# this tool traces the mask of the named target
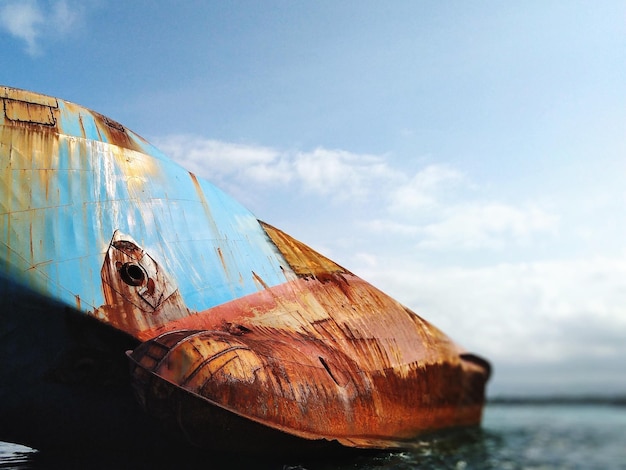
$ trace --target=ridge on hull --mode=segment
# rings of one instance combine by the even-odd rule
[[[403,447],[420,434],[449,427],[479,425],[490,368],[486,361],[465,351],[434,326],[365,281],[280,230],[263,222],[214,186],[175,164],[145,140],[115,121],[67,101],[9,87],[0,87],[0,330],[0,438],[44,449],[81,445],[92,447],[154,445],[175,440],[201,447],[259,452],[269,443],[279,442],[295,450],[334,441],[346,447],[373,448]]]

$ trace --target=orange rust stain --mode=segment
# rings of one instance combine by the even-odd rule
[[[220,260],[220,262],[223,268],[225,273],[228,275],[228,268],[223,255],[221,247],[217,247],[216,251]]]
[[[261,277],[253,271],[252,270],[252,274],[255,281],[259,284],[265,289],[269,289],[269,287]]]
[[[54,107],[58,107],[56,98],[25,90],[2,86],[0,89],[0,98],[4,98],[47,106]]]
[[[112,147],[113,153],[117,166],[121,171],[125,180],[129,195],[139,201],[146,200],[148,196],[143,192],[148,188],[155,183],[155,179],[159,173],[159,168],[154,159],[144,154],[123,148],[118,148]]]
[[[9,120],[22,122],[33,123],[49,126],[53,126],[56,124],[56,120],[53,111],[51,107],[34,103],[5,99],[5,108],[6,116]]]
[[[317,277],[330,273],[347,273],[348,271],[331,260],[311,249],[311,248],[288,235],[284,232],[264,222],[259,222],[270,238],[277,247],[296,274],[302,276],[308,276],[312,275]]]
[[[438,329],[368,283],[353,275],[343,274],[344,280],[338,283],[324,283],[317,280],[299,279],[255,293],[143,332],[141,337],[148,338],[167,331],[182,329],[222,329],[224,325],[237,324],[249,329],[261,328],[280,329],[339,344],[352,357],[356,357],[362,369],[371,370],[399,367],[410,362],[426,363],[441,360],[444,352],[446,358],[459,362],[457,355],[462,350]],[[358,303],[351,303],[344,293],[347,284],[350,298],[360,299]]]
[[[228,245],[228,241],[220,231],[218,226],[213,216],[211,208],[202,188],[195,174],[188,172],[197,196],[205,214],[205,221],[208,225],[212,234],[214,243],[223,245],[215,247],[227,278],[233,283],[238,281],[242,277],[242,272],[234,272],[237,268],[237,264]]]
[[[131,356],[137,364],[157,377],[238,415],[306,439],[336,439],[345,445],[364,447],[393,447],[424,432],[451,426],[473,425],[479,422],[484,398],[485,371],[465,367],[465,363],[445,356],[445,350],[441,349],[442,359],[427,364],[411,363],[402,375],[396,368],[364,370],[358,357],[345,352],[341,343],[321,341],[291,331],[258,328],[236,335],[221,331],[178,331],[158,337],[139,347]],[[152,392],[162,389],[154,384],[141,389],[142,403],[156,403],[163,398]],[[180,415],[177,423],[186,431],[188,416]],[[168,402],[167,409],[178,409],[180,404]],[[212,424],[209,418],[204,424],[210,430]]]
[[[142,150],[141,146],[135,141],[134,136],[131,132],[126,130],[124,126],[110,119],[105,116],[70,103],[66,103],[66,106],[75,106],[77,114],[80,113],[89,113],[94,119],[98,132],[103,140],[111,144],[124,148],[141,152]]]
[[[206,216],[206,220],[210,225],[213,232],[216,237],[219,233],[219,231],[212,214],[210,207],[206,198],[199,182],[195,174],[189,172],[190,177],[195,190]]]
[[[43,254],[42,245],[45,241],[36,234],[42,234],[43,218],[40,210],[55,204],[50,202],[51,190],[56,184],[51,180],[51,169],[57,164],[58,136],[53,128],[30,122],[17,122],[6,119],[4,122],[0,136],[0,187],[1,191],[0,214],[12,214],[2,220],[7,237],[8,247],[15,243],[22,244],[23,254],[30,258],[24,262],[29,263],[31,269],[35,269],[43,263],[51,262],[42,258]],[[45,243],[55,243],[52,239]],[[30,120],[33,115],[24,117]]]
[[[217,225],[214,219],[208,202],[205,196],[201,186],[195,174],[189,172],[190,177],[195,190],[204,212],[206,216],[205,220],[209,223],[211,229],[216,239],[219,239],[219,230]]]
[[[129,238],[116,231],[107,252],[101,271],[102,284],[105,304],[96,309],[91,315],[139,339],[146,340],[145,332],[162,326],[172,321],[189,316],[190,312],[175,285],[165,274],[157,263]]]

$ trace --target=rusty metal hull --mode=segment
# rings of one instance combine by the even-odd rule
[[[185,400],[204,399],[207,404],[228,411],[237,416],[304,439],[336,441],[346,446],[369,448],[404,447],[418,435],[448,427],[475,425],[480,422],[488,366],[485,361],[463,352],[440,331],[374,287],[276,229],[263,224],[279,249],[298,269],[299,279],[227,303],[169,325],[174,330],[147,341],[130,354],[134,367],[135,389],[142,405],[156,415],[162,410],[184,409]],[[175,420],[187,435],[197,435],[198,419],[195,415],[188,425],[186,416],[177,416]],[[158,382],[183,389],[189,394],[176,394],[174,399],[162,397]],[[211,416],[203,428],[210,429]]]
[[[252,450],[264,439],[224,435],[228,430],[249,428],[271,441],[284,439],[292,448],[333,441],[349,447],[402,447],[422,433],[449,427],[479,424],[490,367],[486,361],[465,352],[441,331],[365,281],[276,228],[262,222],[226,194],[178,166],[136,134],[102,115],[59,99],[0,86],[0,293],[5,301],[0,307],[0,437],[42,447],[73,439],[135,446],[141,438],[152,443],[181,436],[197,446]],[[131,394],[131,384],[140,405],[149,415],[167,424],[164,432],[154,428],[141,434],[121,431],[148,424]],[[126,348],[132,367],[129,375],[122,365]]]

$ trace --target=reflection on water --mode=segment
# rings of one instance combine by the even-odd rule
[[[205,468],[303,470],[348,470],[475,469],[626,469],[626,447],[623,442],[626,431],[626,406],[489,405],[486,410],[482,429],[468,429],[442,433],[418,441],[410,451],[394,452],[359,452],[329,459],[282,459],[277,448],[275,461],[262,461],[236,456],[202,452],[191,455],[171,455],[153,456],[120,454],[108,452],[104,455],[46,455],[21,447],[0,444],[0,469],[27,469],[74,468],[78,469]]]
[[[28,469],[32,468],[31,463],[31,458],[36,451],[30,448],[19,445],[7,443],[0,443],[0,469]]]

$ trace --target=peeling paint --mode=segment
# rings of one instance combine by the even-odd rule
[[[142,138],[112,119],[66,101],[0,86],[0,278],[0,296],[8,300],[0,305],[1,321],[11,326],[11,336],[0,343],[3,348],[17,338],[20,346],[0,350],[25,362],[19,366],[0,360],[1,389],[0,418],[33,405],[17,393],[19,383],[49,387],[40,369],[50,362],[46,340],[30,341],[39,324],[53,325],[58,343],[74,336],[64,316],[83,318],[126,335],[140,345],[129,353],[135,394],[144,410],[178,430],[196,446],[253,446],[245,437],[217,438],[215,431],[255,429],[263,443],[267,436],[339,443],[359,447],[398,447],[421,433],[442,428],[480,423],[489,363],[465,351],[434,326],[370,284],[309,247],[256,217],[223,192],[172,162]],[[71,383],[77,375],[65,366],[50,375]],[[44,414],[50,427],[56,426],[53,402]],[[79,389],[66,389],[68,407]],[[41,300],[41,308],[29,305],[34,297]]]

